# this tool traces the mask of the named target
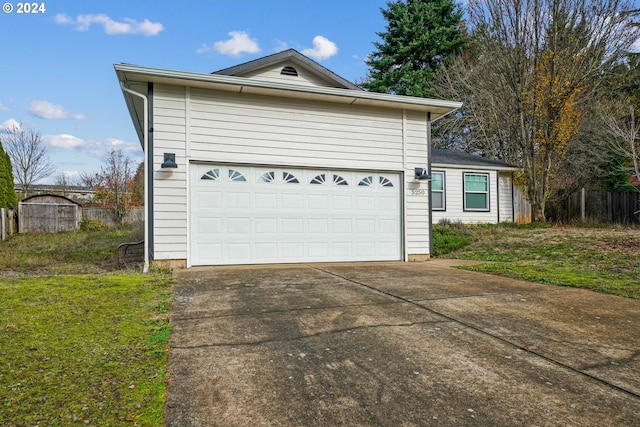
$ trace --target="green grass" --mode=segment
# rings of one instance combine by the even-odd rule
[[[640,299],[640,269],[637,264],[640,257],[640,229],[634,228],[594,227],[585,228],[575,227],[553,227],[543,224],[522,225],[465,226],[464,236],[471,234],[471,243],[452,251],[443,251],[439,253],[443,256],[480,261],[479,265],[464,267],[472,270],[501,275],[530,281],[592,289],[598,291],[632,298]],[[446,224],[434,226],[434,238],[436,228],[448,228],[451,233],[455,228]]]
[[[114,251],[118,244],[129,241],[141,241],[142,230],[123,229],[88,232],[65,232],[53,234],[26,234],[16,235],[4,242],[0,243],[0,271],[10,271],[23,275],[34,274],[38,275],[77,274],[101,274],[114,269]]]
[[[170,277],[157,273],[145,275],[133,270],[114,271],[112,257],[115,246],[134,237],[131,230],[16,236],[0,246],[0,426],[66,426],[85,425],[118,426],[123,425],[158,426],[163,424],[163,409],[166,385],[167,348],[170,329],[168,314],[170,303]],[[36,266],[41,261],[44,265],[38,276]]]
[[[441,222],[441,223],[433,227],[433,255],[437,257],[446,254],[450,253],[466,246],[473,241],[473,234],[471,229],[460,222]]]

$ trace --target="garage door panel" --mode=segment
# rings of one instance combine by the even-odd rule
[[[285,262],[305,262],[375,260],[401,260],[401,202],[400,174],[386,173],[294,169],[217,165],[191,164],[191,178],[190,265],[238,264]]]
[[[222,205],[222,192],[202,192],[202,197],[198,198],[197,203],[195,207],[198,208],[210,209],[211,208],[220,208]]]
[[[382,256],[391,256],[397,253],[398,249],[398,246],[396,241],[389,241],[385,242],[383,241],[378,243],[379,250],[379,254]]]
[[[307,243],[308,253],[308,258],[313,260],[318,259],[326,259],[329,255],[329,244],[326,242],[312,242]]]
[[[332,203],[331,205],[332,209],[340,211],[341,210],[345,210],[349,211],[353,208],[351,207],[352,203],[352,195],[346,195],[344,196],[340,195],[338,196],[332,196]]]
[[[304,259],[304,245],[300,242],[283,242],[280,246],[282,251],[280,252],[282,259],[296,260],[300,260]]]
[[[352,242],[338,242],[332,244],[332,252],[336,257],[341,258],[348,258],[352,256]]]
[[[399,222],[400,221],[391,219],[387,220],[383,219],[378,221],[378,229],[380,233],[384,233],[395,234],[395,233],[399,226]]]
[[[323,194],[307,194],[307,205],[306,207],[310,210],[320,210],[325,211],[328,207],[328,196]],[[314,190],[313,188],[309,191]]]
[[[198,253],[200,253],[203,258],[207,259],[211,258],[212,259],[221,259],[223,256],[223,245],[218,243],[212,243],[208,244],[204,243],[197,244]]]
[[[248,241],[247,243],[226,243],[225,247],[227,254],[228,259],[233,260],[244,260],[251,259],[251,245]]]
[[[281,225],[280,231],[284,234],[304,235],[304,220],[301,218],[283,218],[280,223]]]
[[[227,233],[231,235],[235,235],[239,234],[246,235],[250,234],[251,230],[251,219],[247,218],[228,218],[226,222],[226,229]]]
[[[371,219],[356,219],[356,232],[359,234],[365,234],[370,235],[375,233],[375,220]]]
[[[220,218],[199,218],[196,226],[202,234],[207,234],[216,236],[222,232],[222,226],[223,220]]]
[[[328,231],[328,219],[324,218],[310,218],[307,222],[307,232],[311,234],[319,234],[317,233],[326,234]]]
[[[357,196],[356,199],[356,208],[361,211],[369,211],[374,209],[375,207],[375,198],[371,196]]]
[[[225,207],[232,209],[239,209],[237,208],[247,209],[251,207],[251,193],[247,191],[248,192],[230,192],[225,195],[226,202]]]
[[[277,193],[262,193],[257,191],[254,196],[255,206],[255,210],[268,209],[277,209]],[[262,189],[258,187],[258,191]]]
[[[356,251],[356,256],[361,257],[373,257],[375,254],[374,245],[375,247],[375,243],[374,241],[370,241],[368,242],[362,242],[356,243],[355,247]]]
[[[331,229],[333,233],[340,234],[350,234],[353,232],[352,223],[353,222],[351,218],[340,218],[332,220],[332,225]]]
[[[255,249],[255,256],[257,260],[270,260],[278,258],[278,245],[274,242],[269,243],[257,243],[254,245]]]
[[[379,197],[377,200],[377,209],[381,211],[390,212],[394,212],[398,210],[398,204],[397,200],[393,197]]]
[[[270,218],[255,218],[255,233],[261,235],[267,234],[278,235],[278,218],[268,217]]]
[[[297,210],[302,209],[304,204],[303,201],[304,199],[303,194],[287,193],[283,193],[281,196],[281,208],[287,210],[293,210],[293,209]]]

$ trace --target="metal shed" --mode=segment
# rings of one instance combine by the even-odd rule
[[[18,207],[19,217],[19,233],[32,233],[39,232],[43,233],[67,231],[74,231],[78,230],[82,213],[80,204],[63,196],[47,194],[30,196],[20,202]]]

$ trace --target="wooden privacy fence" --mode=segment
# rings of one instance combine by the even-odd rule
[[[19,219],[18,224],[20,233],[41,232],[45,233],[77,230],[80,222],[81,209],[79,204],[63,196],[53,195],[36,195],[27,198],[19,203]]]
[[[582,189],[582,190],[570,196],[564,204],[564,211],[560,213],[560,218],[568,222],[575,221],[627,224],[635,224],[640,223],[640,192],[599,192]]]
[[[98,207],[82,207],[77,203],[63,196],[53,195],[37,195],[28,198],[19,203],[17,227],[20,233],[73,231],[78,230],[83,219],[100,221],[109,227],[117,226],[114,210],[110,208]],[[144,221],[144,208],[133,208],[124,218],[123,223],[130,224]]]
[[[113,209],[100,207],[82,207],[82,217],[91,220],[97,220],[110,227],[117,225]],[[124,216],[123,221],[124,224],[133,224],[144,221],[144,208],[140,207],[137,207],[132,209]]]
[[[4,208],[0,208],[0,241],[4,241],[10,236],[18,232],[18,225],[16,215],[16,211]]]
[[[514,187],[513,196],[514,221],[518,224],[528,224],[532,222],[532,211],[530,202],[526,200],[525,193],[516,187]]]

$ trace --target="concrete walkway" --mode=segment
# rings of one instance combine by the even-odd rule
[[[170,341],[168,395],[165,420],[168,426],[466,426],[640,426],[640,301],[599,294],[591,291],[529,283],[451,268],[449,262],[435,260],[423,263],[362,263],[198,268],[176,271],[172,312],[173,331]]]

